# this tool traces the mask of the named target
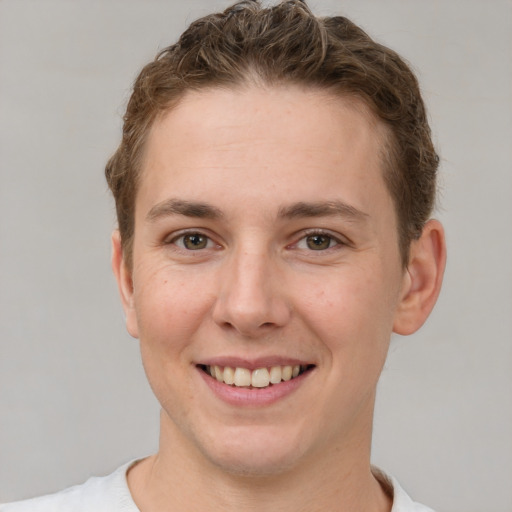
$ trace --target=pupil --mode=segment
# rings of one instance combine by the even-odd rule
[[[313,235],[308,237],[307,242],[308,240],[308,245],[312,250],[324,249],[328,248],[330,244],[330,239],[328,236],[322,235]]]
[[[184,245],[189,249],[200,249],[205,247],[206,245],[206,237],[203,236],[199,234],[193,234],[191,235],[187,235],[184,240]]]

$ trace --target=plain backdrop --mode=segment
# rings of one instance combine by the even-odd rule
[[[157,448],[158,406],[147,384],[139,358],[138,343],[126,334],[114,280],[110,271],[110,232],[115,227],[114,209],[102,174],[105,162],[118,143],[123,110],[136,72],[161,48],[173,42],[193,19],[228,5],[227,1],[69,0],[0,0],[0,502],[30,497],[84,481],[88,476],[106,474],[127,460],[149,454]],[[380,385],[374,435],[374,462],[396,476],[415,499],[445,512],[510,512],[512,508],[512,86],[512,2],[495,0],[310,0],[316,14],[345,14],[410,61],[418,74],[429,109],[435,140],[442,156],[440,201],[436,215],[446,224],[449,258],[444,288],[435,311],[423,329],[414,336],[394,339]]]

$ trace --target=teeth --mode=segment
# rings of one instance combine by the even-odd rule
[[[284,366],[282,369],[282,380],[287,381],[291,379],[292,377],[293,370],[292,366]]]
[[[238,368],[238,366],[235,370],[234,375],[234,382],[235,386],[239,387],[246,386],[250,386],[251,384],[251,374],[250,370],[243,368]]]
[[[307,368],[307,366],[293,365],[277,366],[273,366],[269,368],[259,368],[252,371],[248,369],[239,367],[238,368],[214,366],[205,367],[206,372],[218,381],[230,385],[234,385],[238,387],[246,387],[263,388],[267,387],[271,384],[273,385],[278,384],[283,381],[288,381],[296,377]]]
[[[268,371],[265,367],[260,369],[257,369],[252,372],[251,381],[251,386],[259,388],[267,387],[270,382],[270,376]]]
[[[272,366],[270,370],[270,383],[275,384],[277,384],[281,382],[282,378],[282,371],[280,366]]]
[[[217,381],[222,382],[224,378],[222,369],[218,366],[214,366],[214,375],[217,380]]]
[[[235,381],[234,374],[235,374],[235,370],[233,368],[229,367],[225,367],[224,370],[223,375],[224,379],[223,379],[226,384],[233,385]]]

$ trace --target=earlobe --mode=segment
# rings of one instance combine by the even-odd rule
[[[438,220],[431,220],[426,223],[420,238],[412,242],[410,250],[410,259],[409,264],[405,272],[401,298],[395,316],[393,331],[398,334],[405,335],[411,334],[420,328],[426,320],[433,308],[440,292],[446,261],[446,247],[443,227]]]
[[[127,266],[123,254],[120,234],[118,230],[115,230],[112,235],[112,268],[117,282],[123,309],[125,314],[127,330],[132,337],[138,338],[138,329],[134,301],[133,284],[131,271]]]

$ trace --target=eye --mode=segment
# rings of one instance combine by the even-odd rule
[[[316,251],[321,251],[326,250],[340,244],[340,241],[335,238],[331,235],[323,233],[312,233],[299,240],[296,246],[299,249],[306,249]]]
[[[211,239],[205,235],[201,233],[186,233],[172,240],[175,245],[183,249],[194,251],[213,247],[214,245]]]

